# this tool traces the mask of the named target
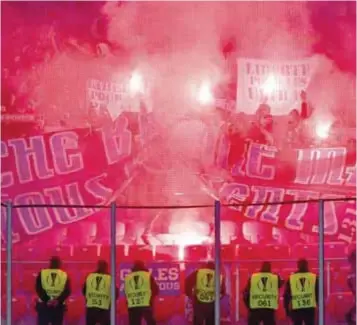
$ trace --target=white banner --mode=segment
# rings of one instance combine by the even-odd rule
[[[130,112],[139,112],[141,107],[140,101],[144,98],[137,96],[131,96],[128,87],[128,83],[118,83],[93,79],[92,79],[87,82],[87,101],[89,106],[99,112],[102,110],[107,110],[113,120],[117,118],[123,111]],[[145,98],[145,102],[147,110],[151,110],[148,107],[148,98]]]
[[[292,109],[300,107],[300,92],[306,89],[312,76],[313,68],[313,60],[309,58],[297,61],[281,61],[277,62],[265,60],[249,59],[238,59],[237,106],[237,110],[249,114],[254,114],[260,104],[265,101],[271,107],[273,115],[285,115]]]

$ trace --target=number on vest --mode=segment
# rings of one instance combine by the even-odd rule
[[[308,307],[312,306],[312,304],[311,299],[299,299],[301,300],[297,300],[297,303],[299,307]]]
[[[98,299],[94,298],[92,300],[93,305],[100,306],[102,306],[102,299]]]
[[[131,298],[131,302],[132,306],[142,306],[144,303],[144,297],[138,297],[136,298]]]
[[[271,306],[271,301],[269,300],[263,300],[259,299],[257,303],[259,307],[264,308],[272,307]]]

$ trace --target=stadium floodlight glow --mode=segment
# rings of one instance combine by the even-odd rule
[[[268,96],[272,94],[272,93],[278,89],[278,84],[276,78],[272,75],[270,75],[265,81],[262,86],[262,88],[264,95]]]
[[[129,81],[129,90],[131,95],[134,95],[145,92],[144,91],[144,83],[142,75],[136,71],[134,71]]]
[[[327,139],[329,135],[330,127],[331,125],[329,123],[323,122],[325,123],[319,123],[316,125],[315,132],[318,138],[319,137],[321,139]]]
[[[211,89],[211,88],[208,82],[203,82],[205,83],[202,83],[198,90],[197,99],[200,104],[204,105],[208,105],[213,103],[214,99]]]

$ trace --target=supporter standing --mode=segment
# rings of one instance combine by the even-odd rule
[[[213,262],[208,262],[206,265],[190,274],[186,279],[185,284],[185,292],[188,297],[192,299],[193,309],[193,325],[214,325],[215,309],[214,305],[215,299],[215,266]],[[221,296],[225,295],[225,281],[221,276]]]
[[[127,301],[129,321],[129,325],[140,325],[143,319],[145,320],[147,325],[156,325],[153,313],[153,303],[154,299],[159,293],[159,287],[151,274],[142,261],[135,261],[131,272],[125,278],[124,283],[125,293]]]
[[[274,145],[274,141],[272,132],[273,130],[273,118],[271,114],[271,109],[269,105],[265,104],[261,104],[258,108],[255,114],[255,121],[251,125],[248,131],[247,136],[247,140],[256,143],[264,144],[269,145]]]
[[[284,306],[286,313],[292,320],[294,325],[315,325],[315,315],[318,302],[318,279],[315,273],[309,272],[308,263],[306,259],[300,259],[297,264],[298,268],[297,272],[291,275],[286,285],[284,296]]]
[[[354,304],[353,306],[347,314],[346,316],[346,320],[348,324],[349,325],[356,325],[356,252],[355,250],[350,253],[348,260],[350,264],[350,272],[347,278],[347,282],[348,286],[352,293],[354,298]]]
[[[262,323],[264,325],[276,325],[275,312],[278,308],[279,300],[279,289],[283,284],[283,282],[278,275],[273,274],[271,268],[271,262],[263,262],[260,272],[254,273],[248,281],[247,285],[244,291],[243,297],[245,304],[249,310],[248,321],[248,325],[258,325]]]
[[[111,276],[109,275],[108,264],[106,261],[100,260],[97,265],[97,270],[94,272],[89,274],[87,277],[83,287],[83,294],[86,300],[86,325],[110,325],[110,306],[112,301],[111,296]],[[118,289],[116,289],[116,297],[118,297]]]
[[[71,291],[69,278],[66,272],[61,269],[61,260],[57,257],[52,257],[50,260],[49,267],[40,271],[36,279],[36,291],[38,296],[38,300],[36,304],[36,310],[38,314],[38,325],[62,325],[63,323],[65,308],[65,302],[70,295]]]

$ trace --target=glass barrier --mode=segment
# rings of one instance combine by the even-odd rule
[[[135,261],[142,261],[152,274],[158,285],[160,292],[154,303],[154,316],[159,323],[190,323],[193,319],[193,306],[185,291],[185,280],[196,270],[209,261],[216,261],[216,253],[220,252],[220,268],[226,289],[220,300],[220,324],[237,324],[246,322],[249,313],[244,300],[244,293],[252,273],[262,270],[263,262],[270,262],[273,273],[278,274],[282,281],[279,293],[279,303],[276,315],[277,322],[288,322],[284,306],[284,295],[289,277],[301,267],[298,261],[305,258],[309,271],[317,275],[322,285],[319,289],[323,294],[323,311],[324,325],[332,325],[345,320],[353,305],[353,298],[346,280],[351,271],[347,256],[355,246],[355,200],[327,200],[322,204],[316,201],[304,202],[287,202],[283,204],[232,206],[219,206],[226,217],[219,222],[220,239],[217,250],[215,244],[215,206],[201,207],[178,207],[174,208],[158,207],[108,207],[104,208],[77,206],[30,206],[13,207],[2,204],[3,236],[1,263],[1,317],[3,321],[11,310],[10,324],[21,322],[36,324],[36,306],[38,299],[35,289],[37,276],[40,270],[49,266],[51,257],[58,256],[71,281],[71,295],[67,302],[65,320],[71,323],[79,323],[85,319],[85,302],[82,291],[87,275],[96,270],[99,259],[107,261],[119,292],[119,297],[112,312],[116,324],[128,324],[128,313],[124,290],[124,278],[130,271]],[[319,220],[323,214],[324,236],[319,238]],[[310,278],[299,288],[304,292],[309,290]],[[11,242],[7,243],[8,235],[7,229],[11,229]],[[12,222],[8,225],[9,215]],[[323,241],[323,250],[319,249]]]

